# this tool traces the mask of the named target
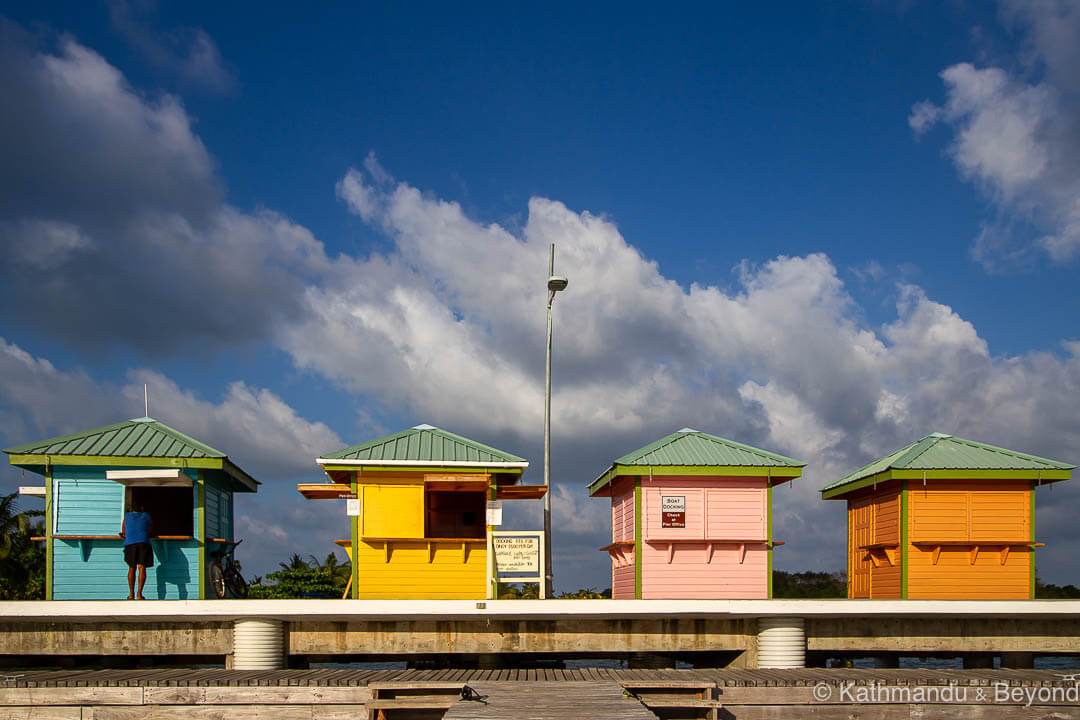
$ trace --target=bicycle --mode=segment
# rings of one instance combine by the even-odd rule
[[[211,586],[217,598],[226,598],[226,589],[236,598],[245,599],[248,595],[248,585],[240,573],[241,567],[235,560],[233,556],[235,549],[243,540],[235,542],[224,542],[220,548],[212,554],[213,560],[209,568]]]

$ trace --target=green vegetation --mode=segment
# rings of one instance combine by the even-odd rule
[[[43,513],[37,510],[18,511],[16,500],[19,493],[13,493],[0,498],[0,600],[39,600],[45,597],[45,551],[42,543],[33,541],[31,537],[45,535],[43,521],[32,519],[41,517]]]
[[[1050,584],[1045,584],[1036,577],[1036,590],[1035,595],[1036,599],[1080,599],[1080,589],[1072,584],[1061,586]]]
[[[843,598],[847,596],[847,587],[846,574],[842,572],[800,572],[792,573],[773,570],[773,598]]]
[[[610,599],[612,594],[611,588],[601,590],[595,587],[590,587],[577,590],[574,592],[569,592],[557,594],[557,597],[561,599]]]
[[[299,554],[295,554],[286,562],[279,563],[281,570],[269,573],[265,576],[271,583],[264,583],[262,577],[256,577],[249,587],[249,597],[265,599],[312,598],[341,598],[352,568],[348,562],[341,563],[335,553],[330,553],[323,563],[312,555],[310,563],[304,560]]]
[[[539,599],[539,583],[499,583],[497,597],[501,599]],[[556,593],[555,597],[561,599],[598,599],[611,598],[611,588],[601,590],[595,587],[580,589],[574,592]]]

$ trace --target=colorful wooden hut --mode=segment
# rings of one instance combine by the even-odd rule
[[[46,600],[111,599],[127,597],[127,574],[120,531],[124,513],[133,503],[143,505],[153,520],[151,544],[156,560],[148,571],[145,593],[149,599],[202,599],[213,596],[208,579],[208,555],[233,539],[233,493],[256,491],[258,483],[221,452],[151,418],[142,418],[6,449],[10,464],[44,476],[46,547]]]
[[[299,492],[309,499],[349,499],[351,538],[334,541],[346,548],[352,563],[351,598],[434,599],[485,599],[492,590],[492,578],[489,563],[489,538],[497,522],[487,516],[489,502],[507,499],[534,499],[544,497],[546,486],[523,486],[518,483],[528,463],[520,457],[426,424],[316,458],[330,482],[298,485]]]
[[[1035,597],[1035,550],[1034,515],[1035,489],[1041,485],[1069,479],[1072,465],[939,433],[935,433],[868,464],[822,489],[823,499],[847,499],[848,512],[848,597],[858,598],[1014,599]]]
[[[784,544],[773,540],[771,515],[773,487],[801,475],[805,463],[695,430],[685,428],[619,458],[587,488],[591,497],[611,497],[612,543],[604,548],[612,559],[612,597],[656,599],[761,598],[772,597],[772,548]]]

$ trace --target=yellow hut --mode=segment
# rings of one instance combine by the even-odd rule
[[[299,492],[309,499],[346,499],[352,537],[334,541],[345,548],[352,562],[351,597],[365,599],[483,599],[491,596],[494,582],[489,540],[502,512],[498,500],[542,498],[547,487],[518,484],[528,464],[525,459],[432,426],[422,424],[403,431],[316,458],[330,482],[298,485]]]

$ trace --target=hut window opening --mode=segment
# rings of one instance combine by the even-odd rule
[[[485,538],[485,528],[484,524],[486,495],[483,491],[427,491],[426,496],[426,510],[425,536],[429,538]]]
[[[152,536],[193,536],[193,500],[191,487],[162,487],[137,486],[128,488],[127,508],[132,508],[140,504],[152,518]]]

